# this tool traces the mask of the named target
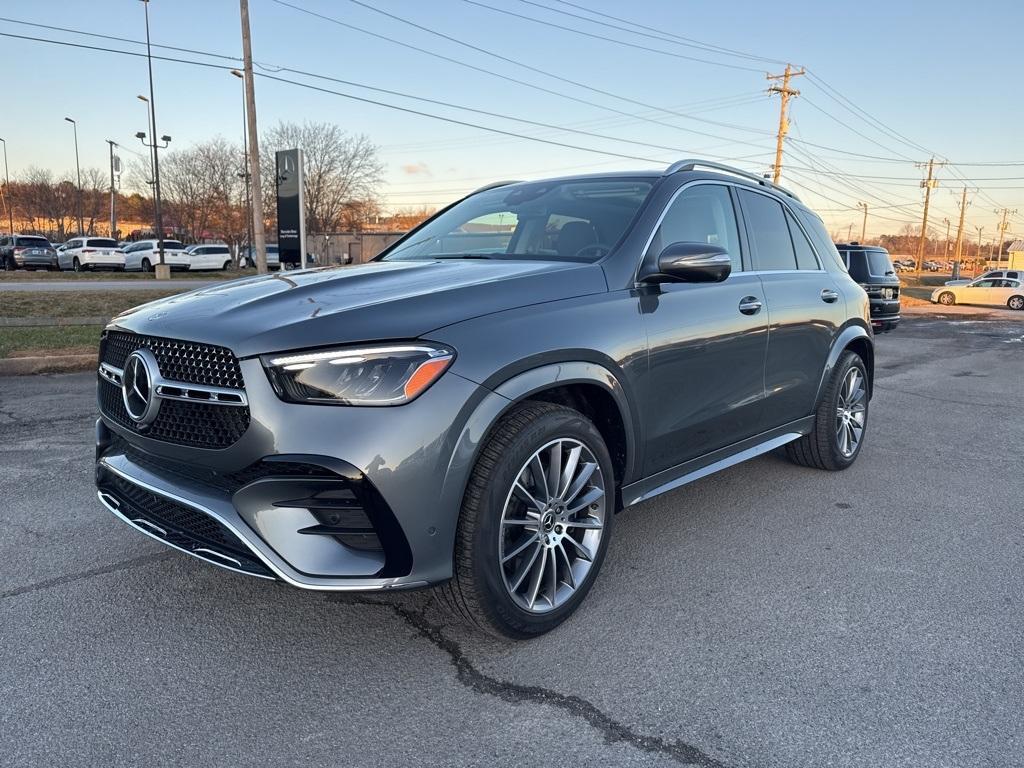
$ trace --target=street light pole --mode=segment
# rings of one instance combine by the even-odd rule
[[[151,116],[149,106],[149,99],[143,95],[137,95],[137,99],[145,104],[147,127],[147,131],[152,137],[156,135],[150,120]],[[145,182],[151,187],[153,186],[154,168],[153,153],[151,148],[150,150],[149,156],[150,162],[150,172],[149,177]]]
[[[262,188],[259,147],[256,113],[248,0],[239,0],[243,56],[243,65],[247,110],[246,117],[249,140],[249,171],[252,181],[252,217],[256,256],[255,261],[258,274],[267,274],[265,234],[264,230]]]
[[[9,217],[10,234],[14,235],[13,218],[13,213],[9,175],[6,146],[6,142],[2,137],[0,140],[3,144],[3,149],[5,172],[5,177],[6,191],[5,200],[7,205]]]
[[[76,121],[69,117],[65,117],[66,121],[73,125],[76,164],[77,184],[77,205],[78,235],[84,235],[83,219],[82,212],[82,192],[77,135],[77,125]]]
[[[248,114],[244,82],[245,78],[244,74],[236,69],[232,69],[230,74],[243,80],[242,102],[243,110],[243,168],[242,175],[245,184],[246,214],[247,222],[246,229],[247,245],[249,249],[249,260],[255,266],[255,250],[253,244],[253,222],[250,183],[248,136]]]
[[[159,259],[159,266],[156,270],[156,279],[170,279],[169,268],[165,265],[164,248],[164,235],[162,215],[158,152],[154,88],[148,10],[149,0],[140,0],[144,3],[146,35],[148,75],[149,83],[149,103],[152,134],[152,150],[155,212]]]

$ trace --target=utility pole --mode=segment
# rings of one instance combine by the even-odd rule
[[[155,111],[155,104],[148,10],[149,0],[142,0],[145,12],[145,20],[149,87],[149,107],[152,132],[151,141],[153,172],[156,233],[159,258],[159,265],[156,269],[156,277],[158,279],[170,279],[170,268],[165,264],[163,219],[162,214],[157,137],[157,127]],[[169,141],[169,137],[163,137],[164,147]]]
[[[799,91],[790,87],[790,81],[792,77],[805,75],[804,67],[798,71],[794,71],[791,64],[787,64],[784,74],[780,75],[766,75],[769,81],[782,81],[781,85],[773,85],[768,88],[768,94],[777,93],[781,96],[780,112],[775,159],[775,163],[773,167],[773,182],[778,183],[781,175],[783,148],[783,141],[788,132],[789,124],[787,116],[787,108],[790,97],[799,95]]]
[[[262,187],[260,171],[259,154],[251,42],[248,0],[240,0],[241,29],[243,48],[244,78],[246,98],[249,153],[249,171],[252,187],[252,214],[256,256],[256,267],[259,274],[267,274],[266,250],[264,226]]]
[[[105,141],[108,143],[110,152],[110,237],[116,239],[117,224],[116,209],[115,167],[114,147],[118,145],[113,141],[109,139]]]
[[[948,217],[944,217],[943,221],[946,225],[946,232],[944,252],[944,259],[948,259],[949,254],[950,238],[951,221]]]
[[[978,242],[976,258],[976,262],[981,260],[982,242],[982,234],[985,227],[981,226],[975,225],[975,229],[977,230],[978,238]],[[976,270],[971,270],[974,271],[976,274]]]
[[[865,202],[857,202],[857,208],[863,210],[862,231],[861,229],[860,243],[863,244],[866,238],[866,227],[868,215],[868,204]]]
[[[938,182],[934,178],[934,167],[936,164],[933,157],[927,162],[927,179],[921,182],[921,187],[925,188],[925,196],[922,226],[917,255],[917,270],[920,274],[923,268],[923,264],[927,239],[927,229],[931,190],[938,186]],[[918,164],[919,168],[925,164]],[[940,166],[945,163],[939,163]]]
[[[1002,219],[998,227],[997,236],[995,246],[995,257],[997,268],[1002,258],[1002,246],[1006,231],[1008,227],[1007,219],[1008,215],[1017,213],[1017,209],[1011,209],[1004,208],[994,210],[994,213],[1002,213]]]
[[[960,205],[960,212],[955,251],[955,262],[960,263],[962,256],[962,249],[966,208],[968,204],[966,198],[967,190],[966,185],[963,189]]]
[[[13,212],[7,158],[6,143],[5,139],[0,138],[0,140],[3,144],[3,149],[5,172],[5,187],[6,185],[5,202],[8,210],[10,231],[9,234],[14,235]]]

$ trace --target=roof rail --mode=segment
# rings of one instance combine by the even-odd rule
[[[762,186],[774,189],[798,201],[799,197],[788,189],[754,173],[735,168],[721,163],[696,159],[683,159],[672,164],[665,170],[664,175],[668,175],[683,171],[692,171],[699,167],[706,168],[738,176],[756,182]]]
[[[466,196],[477,194],[481,192],[500,187],[512,184],[520,183],[521,180],[505,180],[491,183],[474,190]]]

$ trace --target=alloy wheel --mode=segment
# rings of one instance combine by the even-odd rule
[[[550,442],[537,450],[521,468],[507,494],[500,522],[498,556],[504,585],[509,595],[520,608],[532,613],[545,613],[565,604],[589,577],[602,539],[608,507],[605,482],[600,466],[592,451],[578,439],[562,438]]]
[[[839,451],[844,457],[849,458],[855,454],[862,438],[866,422],[866,392],[864,376],[859,368],[853,367],[847,372],[839,389],[836,418],[836,434]]]
[[[1019,310],[1024,309],[1024,298],[1018,296],[1014,296],[1009,299],[1008,304],[1009,308],[1013,310]]]

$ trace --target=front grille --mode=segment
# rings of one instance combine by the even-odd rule
[[[99,402],[102,413],[121,427],[153,439],[178,445],[210,449],[224,449],[236,443],[249,427],[250,413],[247,406],[225,405],[164,399],[152,424],[140,428],[125,409],[120,388],[100,376],[99,381]],[[161,376],[169,381],[243,390],[243,380],[239,364],[233,353],[222,347],[109,330],[101,340],[100,361],[122,370],[129,355],[139,348],[149,348],[157,361]]]
[[[174,400],[164,400],[153,423],[140,429],[125,409],[120,388],[99,377],[99,399],[102,412],[120,426],[152,439],[184,446],[212,449],[224,449],[235,443],[248,430],[250,416],[248,407],[214,405],[206,403],[192,403]]]
[[[174,545],[191,552],[204,548],[227,555],[239,563],[241,570],[258,575],[274,576],[234,533],[214,518],[198,510],[160,496],[110,473],[105,473],[99,486],[102,491],[114,497],[119,503],[119,512],[129,520],[136,523],[141,520],[159,527],[166,533],[162,538]],[[219,559],[198,553],[212,562],[223,564]],[[154,530],[149,526],[143,524],[144,530]]]
[[[137,349],[145,347],[152,351],[158,363],[161,375],[168,380],[218,387],[242,389],[244,384],[238,361],[232,352],[225,347],[108,330],[101,342],[100,360],[118,368],[123,368],[128,356]]]

